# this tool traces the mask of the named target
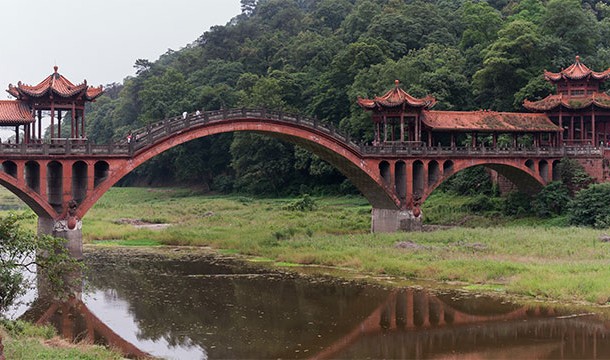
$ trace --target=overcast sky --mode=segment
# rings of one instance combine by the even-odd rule
[[[133,65],[138,58],[154,61],[169,49],[177,50],[194,41],[213,25],[224,25],[233,17],[240,14],[240,0],[52,0],[2,1],[0,16],[3,32],[0,48],[0,99],[8,99],[7,87],[9,83],[15,84],[19,81],[34,85],[53,72],[53,65],[59,66],[59,72],[74,83],[80,83],[86,79],[88,84],[95,86],[122,81],[126,76],[134,75]]]

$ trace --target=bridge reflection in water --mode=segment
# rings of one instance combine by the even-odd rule
[[[367,317],[350,332],[339,335],[331,342],[299,344],[306,348],[323,350],[309,358],[314,359],[349,358],[374,358],[413,359],[455,357],[463,358],[560,359],[586,358],[599,359],[610,357],[610,322],[604,322],[593,319],[592,315],[563,315],[553,308],[537,307],[517,307],[513,304],[489,304],[489,298],[481,298],[479,303],[470,302],[465,305],[447,295],[436,296],[424,291],[409,288],[393,292]],[[72,340],[106,345],[121,350],[125,356],[136,358],[147,358],[151,355],[124,339],[103,322],[78,298],[74,297],[65,302],[51,302],[38,299],[22,318],[41,324],[48,323],[53,324],[63,337]],[[301,354],[295,353],[292,358],[305,358],[306,353]],[[276,353],[277,356],[287,358],[288,352]],[[213,352],[206,354],[214,358]]]
[[[495,314],[471,314],[447,303],[443,299],[420,290],[406,289],[391,294],[385,303],[381,304],[371,315],[348,334],[316,355],[312,359],[345,358],[359,358],[363,353],[372,358],[415,359],[459,356],[459,358],[562,359],[587,358],[610,358],[610,322],[595,321],[592,314],[574,315],[562,315],[554,309],[540,306],[518,308]]]

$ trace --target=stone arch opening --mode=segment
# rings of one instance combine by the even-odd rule
[[[525,166],[528,168],[533,172],[535,171],[534,162],[533,160],[529,159],[527,161],[526,159]]]
[[[541,160],[539,163],[539,174],[542,179],[546,182],[548,182],[548,177],[549,171],[548,162],[545,160]]]
[[[61,212],[63,203],[63,166],[60,162],[52,161],[47,164],[47,191],[48,201],[55,211]]]
[[[17,178],[18,172],[17,165],[12,161],[4,161],[2,164],[2,171],[3,171],[14,178]]]
[[[440,172],[440,168],[438,162],[434,160],[433,160],[428,163],[428,184],[429,188],[431,186],[439,180],[441,176]]]
[[[443,174],[444,176],[451,175],[454,171],[454,165],[453,161],[449,160],[446,160],[443,164]]]
[[[406,185],[406,165],[404,161],[397,161],[395,164],[395,189],[398,196],[402,201],[406,200],[406,194],[407,190]]]
[[[418,160],[413,163],[413,193],[414,199],[422,198],[424,194],[424,165],[422,161]]]
[[[28,161],[25,165],[25,181],[27,186],[31,189],[37,193],[40,193],[40,166],[38,162],[32,161]]]
[[[83,201],[85,197],[87,192],[88,176],[88,168],[87,164],[83,161],[78,161],[72,164],[72,198],[79,204]]]
[[[99,161],[94,164],[94,187],[96,187],[101,183],[108,178],[109,172],[109,164],[105,161]]]
[[[383,161],[379,163],[379,169],[380,175],[386,185],[389,185],[391,180],[391,176],[390,165],[387,161]]]

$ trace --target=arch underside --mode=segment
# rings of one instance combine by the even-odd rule
[[[428,189],[424,200],[439,186],[447,180],[458,173],[468,168],[479,166],[483,166],[495,171],[509,180],[513,184],[516,186],[519,191],[531,195],[533,195],[539,192],[545,184],[545,182],[540,176],[535,174],[530,170],[526,170],[520,167],[517,161],[514,164],[506,163],[478,161],[480,162],[470,163],[466,165],[456,166],[450,174],[446,174]]]
[[[0,171],[0,185],[4,187],[20,199],[39,217],[53,217],[55,213],[53,209],[37,194],[30,189],[23,190],[23,187],[18,185],[15,178],[14,180],[10,175]]]

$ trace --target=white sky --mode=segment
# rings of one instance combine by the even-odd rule
[[[0,22],[4,31],[0,45],[0,99],[8,99],[8,83],[16,84],[21,81],[27,84],[35,85],[53,72],[53,66],[57,64],[60,73],[74,83],[80,83],[86,79],[89,85],[96,86],[121,81],[127,76],[134,75],[133,65],[138,58],[154,61],[169,49],[177,50],[194,41],[213,25],[224,25],[233,17],[240,14],[240,0],[27,0],[23,1],[0,0]]]

